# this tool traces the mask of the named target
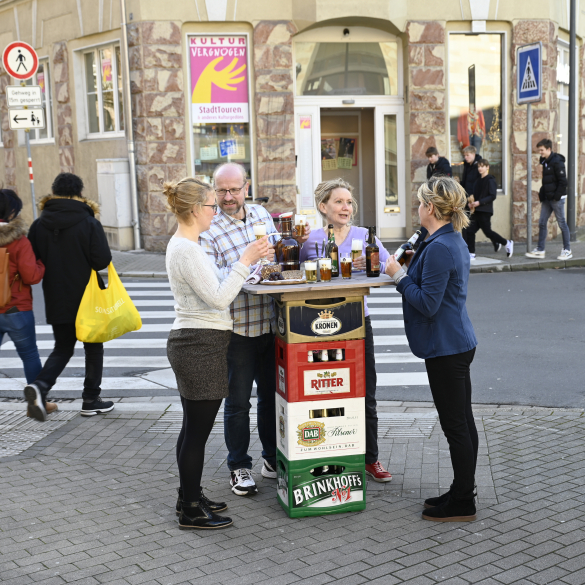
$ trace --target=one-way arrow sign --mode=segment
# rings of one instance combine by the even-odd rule
[[[9,126],[11,130],[29,129],[38,128],[45,128],[45,123],[44,108],[33,108],[31,109],[9,109]]]

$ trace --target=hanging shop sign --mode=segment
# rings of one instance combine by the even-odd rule
[[[248,58],[247,36],[241,35],[217,35],[215,36],[189,36],[189,54],[190,66],[192,122],[205,124],[210,123],[249,123]]]

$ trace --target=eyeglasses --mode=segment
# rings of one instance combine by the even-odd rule
[[[210,204],[206,204],[202,206],[212,207],[215,214],[218,210],[218,204],[208,205]]]
[[[233,196],[239,195],[242,190],[245,186],[245,183],[243,186],[239,188],[225,189],[215,189],[215,191],[219,197],[224,197],[229,193]]]

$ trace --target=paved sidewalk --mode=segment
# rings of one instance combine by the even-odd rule
[[[380,457],[395,476],[391,484],[368,483],[367,508],[365,512],[290,520],[275,499],[275,482],[260,476],[260,444],[255,433],[251,447],[260,494],[252,498],[238,498],[229,490],[221,423],[208,441],[204,483],[208,494],[228,501],[234,527],[221,531],[178,531],[174,509],[177,481],[174,450],[180,414],[175,404],[166,411],[121,410],[122,406],[106,416],[87,419],[77,416],[58,423],[58,428],[19,455],[0,458],[0,582],[15,585],[34,583],[99,585],[250,584],[384,583],[472,585],[533,584],[585,584],[585,482],[582,475],[585,456],[585,418],[583,410],[562,410],[476,407],[475,412],[481,439],[477,478],[479,497],[477,522],[445,525],[421,520],[423,498],[439,494],[452,480],[447,446],[429,404],[420,409],[418,432],[409,422],[417,419],[416,413],[386,414]],[[3,402],[0,414],[12,413],[10,404]],[[29,430],[13,432],[36,432],[29,420]]]
[[[472,262],[471,273],[549,269],[585,266],[585,230],[580,230],[578,234],[578,241],[572,243],[573,259],[566,261],[560,261],[556,259],[562,248],[562,241],[559,236],[555,240],[546,242],[547,254],[545,260],[533,260],[525,257],[526,243],[516,243],[514,256],[507,259],[505,250],[495,253],[493,247],[490,243],[478,243],[476,247],[477,255],[476,261]],[[151,253],[143,251],[131,252],[122,252],[112,251],[113,262],[119,275],[123,277],[158,278],[166,278],[165,255],[160,253]],[[394,250],[395,242],[387,246],[389,250]]]

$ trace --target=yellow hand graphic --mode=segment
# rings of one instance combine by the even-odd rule
[[[237,77],[246,67],[246,64],[233,71],[238,62],[238,58],[234,58],[231,63],[222,70],[215,69],[216,65],[223,60],[223,57],[218,57],[208,64],[201,74],[193,91],[192,98],[192,103],[211,103],[211,95],[212,83],[222,89],[230,91],[236,91],[237,87],[232,87],[232,85],[240,83],[245,80],[245,76]]]

